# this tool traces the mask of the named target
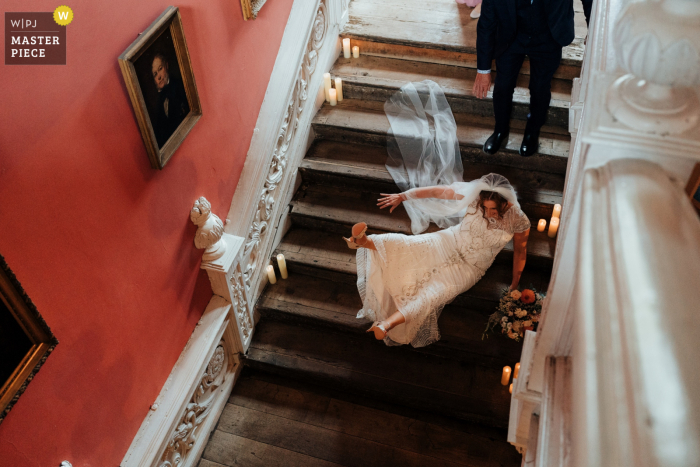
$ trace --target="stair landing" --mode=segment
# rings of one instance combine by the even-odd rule
[[[342,34],[372,42],[390,43],[399,46],[412,46],[445,51],[444,58],[448,60],[452,57],[449,53],[476,54],[476,26],[479,20],[470,18],[471,8],[462,4],[458,4],[453,0],[351,0],[349,7],[349,21]],[[572,44],[564,48],[562,58],[562,65],[580,66],[583,56],[584,47],[583,40],[586,34],[586,26],[580,1],[574,0],[576,38]],[[463,66],[476,67],[475,58]],[[427,54],[436,54],[428,50]]]
[[[450,467],[472,466],[477,467],[520,466],[520,457],[516,450],[505,442],[503,430],[479,426],[386,404],[377,404],[352,395],[327,391],[246,369],[236,385],[197,467],[340,467],[439,466]]]

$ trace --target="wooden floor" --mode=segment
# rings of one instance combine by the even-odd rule
[[[389,40],[398,43],[420,43],[433,48],[474,52],[476,47],[476,25],[478,20],[470,18],[471,8],[462,4],[458,4],[453,0],[351,0],[349,7],[349,22],[345,29],[346,33],[369,37],[381,37],[383,41]],[[586,26],[580,0],[574,0],[576,40],[563,50],[563,60],[581,60],[583,53],[583,39],[586,34]]]
[[[322,392],[315,388],[257,373],[247,368],[236,386],[202,456],[199,467],[245,466],[250,467],[319,467],[342,466],[372,467],[395,466],[439,466],[446,467],[469,466],[520,466],[520,457],[514,448],[505,442],[505,431],[425,414],[406,413],[407,408],[370,404],[354,396]]]

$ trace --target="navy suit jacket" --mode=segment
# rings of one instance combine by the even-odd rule
[[[492,61],[503,53],[514,41],[517,35],[516,28],[517,15],[516,10],[516,0],[483,0],[481,14],[477,26],[477,69],[482,70],[490,70]],[[547,11],[547,22],[554,40],[563,47],[568,45],[574,40],[574,12],[572,0],[537,0],[545,2],[545,11]],[[581,0],[587,24],[589,21],[593,0]]]

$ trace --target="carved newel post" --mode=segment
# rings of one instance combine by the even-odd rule
[[[615,50],[619,65],[629,73],[616,80],[609,90],[607,102],[608,109],[615,118],[631,128],[661,135],[682,133],[696,126],[700,120],[700,104],[697,93],[700,82],[700,0],[668,0],[648,1],[629,3],[616,25],[614,33]]]
[[[233,316],[238,332],[238,341],[233,344],[237,352],[245,352],[251,340],[253,331],[253,323],[251,309],[248,300],[240,265],[243,247],[244,238],[224,233],[224,226],[220,218],[211,212],[211,205],[204,197],[200,197],[195,203],[190,213],[190,218],[194,224],[198,226],[194,241],[195,245],[198,249],[205,249],[202,259],[201,268],[207,271],[214,294],[222,297],[232,304]]]

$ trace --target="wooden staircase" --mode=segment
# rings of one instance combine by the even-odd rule
[[[292,226],[273,254],[284,253],[291,276],[267,287],[256,304],[256,331],[245,361],[244,377],[236,386],[199,466],[208,467],[223,465],[342,465],[346,466],[435,465],[519,466],[521,456],[505,441],[511,395],[499,382],[502,366],[518,363],[522,345],[499,335],[481,340],[486,321],[512,277],[512,245],[507,245],[481,280],[444,309],[439,321],[442,339],[426,348],[388,347],[364,332],[371,324],[354,318],[362,305],[357,290],[355,256],[342,239],[356,222],[367,221],[370,233],[398,232],[410,235],[410,221],[402,206],[392,214],[375,206],[380,193],[399,192],[385,167],[387,122],[382,103],[406,82],[430,79],[442,85],[458,124],[457,132],[467,181],[494,171],[507,177],[517,190],[520,203],[533,224],[521,286],[547,290],[556,242],[534,228],[540,218],[550,219],[553,204],[561,202],[570,140],[567,129],[571,79],[580,73],[581,44],[570,45],[554,83],[548,123],[542,130],[539,154],[525,159],[517,155],[528,106],[526,66],[517,91],[509,142],[499,153],[489,156],[480,150],[494,126],[491,100],[477,100],[470,94],[475,73],[475,21],[469,18],[470,9],[448,0],[354,0],[350,5],[350,21],[344,34],[360,45],[363,55],[358,59],[339,58],[330,73],[343,78],[344,100],[336,106],[324,105],[313,120],[314,141],[300,167],[302,182],[288,208]],[[423,22],[417,12],[428,9],[431,19]],[[457,21],[460,35],[449,29]],[[264,461],[252,452],[267,453]],[[387,16],[376,15],[377,7]]]

